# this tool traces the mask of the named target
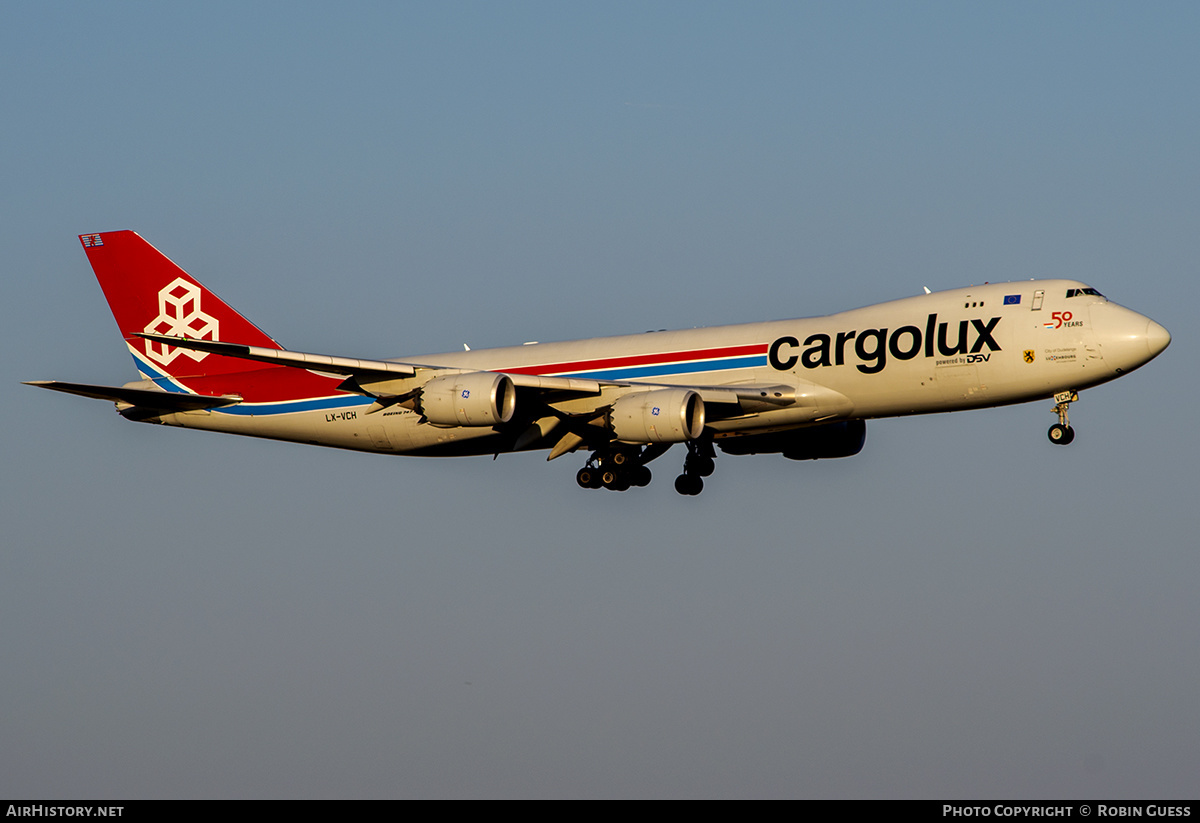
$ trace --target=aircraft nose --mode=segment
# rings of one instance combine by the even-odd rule
[[[1163,326],[1153,320],[1149,320],[1146,333],[1146,338],[1151,358],[1155,357],[1168,347],[1171,341],[1171,335]]]
[[[1091,317],[1105,363],[1120,371],[1128,371],[1141,366],[1161,353],[1171,341],[1170,334],[1163,326],[1141,314],[1112,303],[1102,303],[1091,306]]]

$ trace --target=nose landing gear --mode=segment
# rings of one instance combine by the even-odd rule
[[[1056,405],[1053,410],[1058,416],[1059,423],[1052,425],[1048,432],[1048,437],[1053,444],[1060,445],[1068,445],[1073,441],[1075,434],[1074,430],[1069,424],[1068,412],[1070,403],[1078,400],[1078,393],[1071,391],[1065,391],[1054,395]]]

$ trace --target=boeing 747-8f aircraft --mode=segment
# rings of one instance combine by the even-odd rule
[[[714,467],[715,447],[729,455],[776,453],[797,460],[852,456],[863,448],[867,419],[988,407],[1053,398],[1057,422],[1048,430],[1051,442],[1066,446],[1074,437],[1067,411],[1082,390],[1122,376],[1157,357],[1171,341],[1163,325],[1112,302],[1085,283],[1061,279],[989,284],[890,301],[827,316],[380,360],[364,360],[286,350],[136,234],[123,230],[79,237],[142,378],[121,387],[42,381],[30,385],[112,401],[121,415],[132,420],[390,454],[461,457],[547,448],[550,460],[582,449],[590,455],[576,476],[580,487],[619,490],[650,483],[649,463],[680,442],[688,452],[674,486],[683,495],[698,495]]]

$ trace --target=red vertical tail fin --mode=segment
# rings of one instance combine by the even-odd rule
[[[133,231],[79,235],[81,242],[120,330],[141,372],[148,378],[209,376],[245,371],[248,365],[243,360],[187,350],[134,337],[136,333],[145,332],[233,342],[260,347],[281,348],[276,342]]]

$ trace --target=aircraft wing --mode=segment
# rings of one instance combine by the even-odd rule
[[[357,376],[361,375],[398,377],[415,375],[417,368],[435,368],[400,362],[367,360],[297,352],[263,347],[150,333],[134,333],[137,337],[175,347],[272,364],[296,367],[322,372]]]
[[[326,373],[341,374],[354,378],[357,386],[365,388],[393,380],[416,376],[419,369],[449,373],[466,370],[421,364],[386,360],[371,360],[298,352],[224,342],[180,337],[150,333],[136,333],[138,337],[172,346],[237,358],[293,367]],[[600,382],[592,380],[513,374],[511,378],[517,387],[596,394],[600,393]],[[355,390],[352,384],[347,390]]]

